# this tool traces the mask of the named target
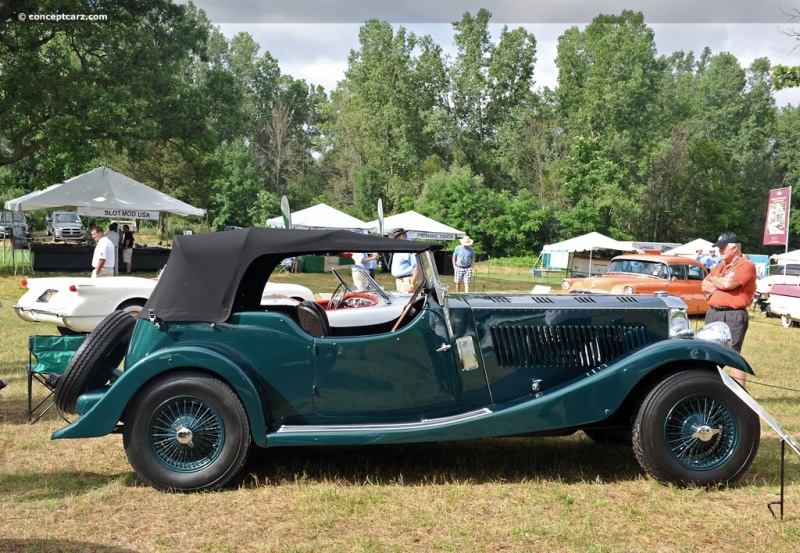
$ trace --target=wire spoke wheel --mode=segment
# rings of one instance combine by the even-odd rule
[[[212,376],[189,370],[172,372],[157,378],[141,389],[130,405],[123,427],[123,443],[131,465],[143,481],[159,490],[184,492],[215,489],[225,486],[239,473],[248,455],[251,444],[250,426],[244,406],[235,391],[226,383]]]
[[[739,434],[738,424],[729,407],[714,398],[700,395],[686,398],[678,402],[667,416],[664,429],[664,438],[674,459],[687,468],[698,470],[706,470],[720,466],[731,454],[735,448]]]
[[[684,486],[694,485],[707,486],[728,485],[740,479],[755,459],[760,439],[760,425],[758,416],[722,382],[718,374],[706,369],[689,369],[668,376],[654,386],[642,401],[634,421],[632,439],[634,453],[642,468],[661,482]]]
[[[182,472],[192,472],[210,465],[220,454],[225,438],[225,429],[219,413],[208,404],[196,398],[185,397],[172,399],[161,406],[151,417],[150,432],[150,444],[157,459],[169,469]]]

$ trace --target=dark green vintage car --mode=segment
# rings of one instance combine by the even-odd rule
[[[683,301],[675,297],[508,294],[466,294],[449,296],[436,270],[432,244],[387,239],[344,231],[250,229],[205,235],[176,237],[167,268],[137,320],[121,312],[112,313],[89,335],[56,387],[56,404],[62,412],[81,415],[52,438],[88,438],[120,431],[130,463],[144,481],[165,492],[220,488],[230,482],[241,469],[252,447],[355,445],[441,441],[503,436],[563,435],[582,430],[597,441],[631,444],[643,468],[660,481],[684,485],[713,485],[733,483],[745,473],[756,455],[760,436],[759,418],[723,383],[716,367],[734,367],[752,374],[749,363],[725,345],[693,336]],[[370,278],[368,292],[353,292],[343,278],[329,300],[264,302],[260,293],[273,270],[285,258],[298,255],[335,255],[344,252],[408,252],[415,253],[422,279],[413,294],[386,293]]]

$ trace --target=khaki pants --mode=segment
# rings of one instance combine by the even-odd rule
[[[411,276],[405,277],[396,279],[396,288],[397,292],[404,293],[408,293],[413,291],[412,288]]]
[[[114,270],[113,268],[103,267],[98,275],[93,269],[91,275],[92,278],[103,277],[113,277],[114,275]]]

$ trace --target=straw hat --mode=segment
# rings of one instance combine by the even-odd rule
[[[460,241],[461,245],[466,247],[468,246],[472,246],[474,242],[473,240],[466,235],[464,237],[460,239]]]

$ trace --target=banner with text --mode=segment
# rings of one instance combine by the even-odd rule
[[[81,215],[117,219],[139,219],[158,220],[160,212],[156,211],[125,209],[93,208],[88,207],[78,207],[77,212]]]
[[[788,237],[789,217],[791,197],[791,187],[771,190],[768,203],[764,230],[763,245],[786,245]]]

